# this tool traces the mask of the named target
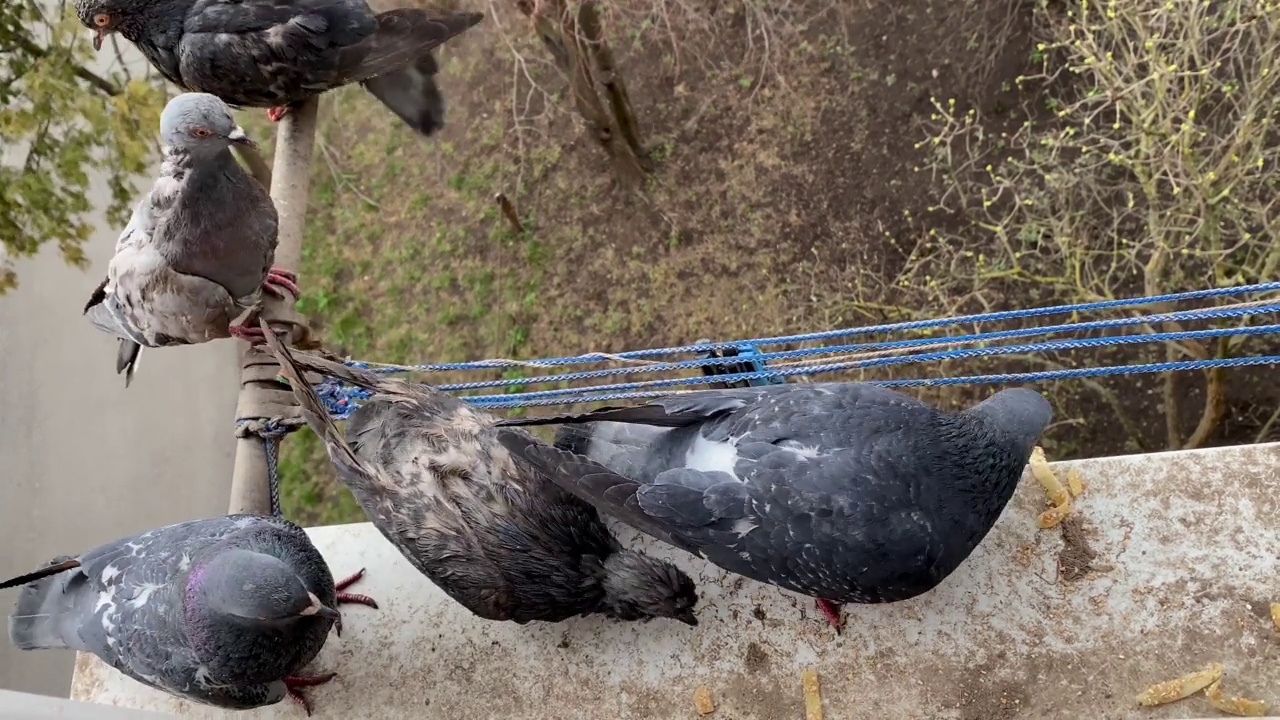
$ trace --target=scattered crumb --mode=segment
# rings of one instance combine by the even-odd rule
[[[708,688],[704,685],[697,687],[693,698],[695,709],[699,715],[708,715],[714,712],[715,706]]]
[[[1067,473],[1067,487],[1072,497],[1077,497],[1083,493],[1088,486],[1076,468],[1070,468]]]
[[[1267,702],[1251,700],[1238,697],[1223,696],[1219,680],[1212,683],[1204,692],[1211,706],[1222,712],[1237,716],[1260,717],[1267,712]]]
[[[1280,632],[1280,603],[1270,603],[1270,614],[1273,625],[1278,632]]]
[[[1070,495],[1058,479],[1050,467],[1042,447],[1036,446],[1033,450],[1029,462],[1033,476],[1038,480],[1046,492],[1051,506],[1060,507],[1069,503]]]
[[[802,686],[805,703],[805,720],[823,720],[823,713],[817,671],[812,668],[807,668],[802,673]]]
[[[1176,679],[1155,684],[1146,689],[1137,697],[1137,701],[1140,706],[1156,706],[1181,700],[1206,688],[1220,679],[1223,672],[1223,665],[1219,663],[1213,663],[1204,669],[1190,673]]]
[[[1037,527],[1041,529],[1048,529],[1057,525],[1070,514],[1072,507],[1069,502],[1067,504],[1049,509],[1041,513],[1037,519]]]
[[[765,610],[761,606],[757,605],[753,607],[752,614],[756,619],[762,621],[768,618]]]
[[[1014,554],[1014,561],[1020,566],[1024,568],[1030,567],[1034,560],[1035,555],[1036,543],[1033,542],[1019,547]]]
[[[1048,529],[1060,523],[1072,510],[1071,498],[1084,490],[1084,482],[1074,470],[1068,473],[1068,483],[1071,487],[1070,493],[1061,483],[1051,468],[1041,447],[1037,446],[1033,449],[1029,462],[1033,475],[1042,486],[1048,497],[1050,508],[1039,515],[1036,525],[1041,529]]]

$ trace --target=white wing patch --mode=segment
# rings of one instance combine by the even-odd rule
[[[131,608],[138,609],[144,606],[153,592],[162,588],[160,584],[146,583],[142,583],[135,587],[136,592],[136,596],[128,603]]]
[[[119,576],[120,572],[116,566],[112,564],[108,564],[103,570],[100,577],[100,582],[104,585],[110,584],[113,579]]]
[[[696,435],[685,457],[685,467],[694,470],[705,472],[722,472],[730,475],[734,480],[742,482],[735,469],[738,459],[736,445],[731,442],[709,441],[700,435]]]

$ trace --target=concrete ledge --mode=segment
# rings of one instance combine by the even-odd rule
[[[717,708],[709,719],[784,719],[804,717],[801,671],[812,667],[819,673],[825,720],[861,718],[1187,718],[1219,716],[1201,696],[1153,709],[1135,707],[1134,696],[1149,685],[1218,662],[1225,664],[1224,693],[1280,703],[1280,638],[1268,615],[1269,602],[1280,601],[1280,444],[1113,458],[1054,465],[1060,473],[1074,465],[1090,485],[1075,504],[1093,559],[1061,529],[1038,531],[1034,523],[1045,495],[1028,473],[1000,522],[968,562],[940,587],[916,600],[888,606],[847,606],[847,630],[838,638],[816,616],[811,600],[735,576],[623,529],[622,539],[676,560],[699,582],[702,598],[697,629],[672,622],[621,624],[593,618],[523,626],[476,619],[422,578],[368,523],[309,530],[337,576],[368,566],[358,591],[375,596],[384,609],[348,608],[344,638],[332,636],[315,665],[340,677],[310,694],[318,718],[546,719],[665,720],[696,717],[692,695],[705,684]],[[202,718],[302,718],[302,709],[288,702],[248,713],[220,712],[173,699],[135,683],[87,656],[77,662],[72,698]]]

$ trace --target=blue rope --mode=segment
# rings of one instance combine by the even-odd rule
[[[1092,377],[1199,370],[1215,367],[1238,367],[1280,364],[1280,354],[1251,357],[1222,358],[1089,368],[1075,368],[1046,371],[938,378],[916,378],[885,380],[869,380],[865,382],[886,387],[908,387],[1037,382],[1043,382]],[[502,401],[475,403],[473,397],[462,397],[464,401],[489,409],[555,406],[574,403],[608,402],[659,398],[682,392],[677,390],[665,392],[632,392],[597,394],[585,394],[569,399],[524,399],[517,395],[506,396]],[[340,391],[341,398],[335,402],[325,401],[333,417],[339,420],[347,418],[356,406],[350,398],[368,398],[368,392],[352,387],[353,392]]]
[[[818,341],[844,337],[911,330],[926,330],[971,323],[992,322],[1060,314],[1077,313],[1104,309],[1212,298],[1280,290],[1280,281],[1225,288],[1218,288],[1138,298],[1122,299],[976,314],[939,319],[921,320],[801,334],[620,352],[608,356],[626,359],[642,359],[664,355],[694,353],[731,348],[743,344],[770,345]],[[517,366],[552,366],[596,363],[609,359],[598,354],[581,355],[521,361],[497,359],[472,362],[401,365],[348,361],[348,365],[386,373],[415,372],[433,372],[503,368]],[[1206,310],[1184,312],[1194,313],[1189,319],[1212,316],[1204,313],[1213,312]],[[1133,324],[1130,318],[1107,321],[1116,324]]]
[[[1219,310],[1192,311],[1032,328],[1027,328],[936,338],[924,338],[809,348],[753,354],[748,357],[764,365],[771,361],[821,355],[901,349],[940,344],[956,345],[1064,332],[1077,332],[1174,321],[1182,322],[1201,319],[1241,317],[1263,312],[1280,312],[1280,302],[1256,307]],[[707,358],[563,373],[559,374],[435,385],[436,389],[451,392],[489,388],[556,383],[615,376],[689,369],[712,365],[733,364],[732,358]],[[1153,334],[1110,336],[1112,344],[1152,341]],[[763,371],[752,378],[775,377],[776,371]],[[1235,330],[1226,334],[1251,334],[1243,330]],[[924,354],[911,357],[933,359]],[[1145,338],[1126,341],[1118,338]],[[718,380],[724,380],[728,375],[718,375]]]
[[[1146,297],[1017,310],[731,342],[702,341],[692,345],[625,352],[609,355],[599,353],[524,361],[502,359],[404,366],[348,361],[347,365],[379,372],[486,370],[516,366],[552,367],[603,362],[612,359],[640,359],[668,354],[737,348],[739,355],[679,360],[545,375],[436,385],[436,389],[451,392],[557,383],[702,368],[700,375],[498,394],[462,395],[464,402],[487,408],[531,407],[588,402],[651,398],[681,392],[681,387],[736,382],[785,382],[785,378],[845,370],[980,357],[1051,352],[1133,344],[1280,333],[1280,324],[1125,334],[989,346],[992,341],[1065,333],[1118,329],[1138,325],[1157,326],[1171,322],[1235,318],[1280,311],[1280,298],[1245,303],[1243,307],[1211,307],[1155,314],[955,335],[855,343],[761,353],[753,346],[818,340],[903,330],[927,330],[965,323],[976,323],[1280,290],[1280,282]],[[1280,355],[1257,358],[1229,358],[953,378],[916,378],[867,381],[891,387],[1058,380],[1068,378],[1254,365],[1274,363]],[[370,392],[329,378],[315,388],[335,418],[344,419]],[[861,355],[895,353],[888,357],[832,358],[830,362],[769,368],[768,361],[853,353]],[[745,360],[754,371],[707,373],[705,367],[742,365]],[[977,346],[934,350],[955,345]]]
[[[281,503],[278,464],[278,457],[279,445],[282,438],[296,428],[271,420],[266,420],[259,429],[255,429],[250,432],[259,436],[263,442],[268,474],[268,482],[270,509],[273,517],[284,519]],[[238,423],[242,431],[249,425],[250,421],[242,418]]]

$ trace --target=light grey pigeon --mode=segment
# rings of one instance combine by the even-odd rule
[[[159,121],[165,156],[158,180],[137,206],[119,238],[105,278],[97,287],[83,310],[94,327],[121,338],[116,371],[125,373],[126,387],[136,370],[141,349],[199,343],[232,336],[259,342],[263,331],[248,321],[260,302],[262,289],[280,295],[286,290],[296,296],[299,292],[294,273],[272,266],[277,242],[277,210],[264,188],[237,164],[229,149],[232,143],[253,144],[232,118],[228,107],[216,97],[205,93],[185,93],[170,100]]]
[[[234,106],[271,108],[269,118],[277,121],[292,107],[314,95],[358,81],[415,130],[427,136],[443,124],[443,103],[433,78],[436,68],[429,51],[478,23],[484,15],[470,12],[446,13],[429,9],[397,9],[375,14],[364,0],[75,0],[77,14],[82,24],[94,31],[94,49],[99,48],[105,34],[117,32],[135,44],[161,74],[183,89],[212,93]]]
[[[336,603],[353,602],[378,607],[369,597],[339,592],[362,576],[364,570],[336,585],[324,560],[301,528],[282,519],[252,515],[231,515],[178,523],[116,540],[74,557],[62,556],[35,572],[0,583],[0,589],[24,585],[9,620],[9,640],[20,649],[70,649],[90,653],[131,678],[159,690],[197,702],[232,709],[247,709],[273,704],[288,695],[311,711],[299,688],[331,681],[334,673],[311,677],[297,674],[321,651],[331,626],[342,627]]]
[[[934,588],[961,564],[987,534],[1010,499],[1038,437],[1051,420],[1051,407],[1041,395],[1029,389],[1008,389],[961,413],[944,412],[897,392],[869,384],[827,382],[701,391],[661,398],[639,406],[552,417],[514,418],[497,423],[505,427],[565,423],[553,448],[515,434],[498,435],[506,448],[603,512],[733,572],[817,598],[820,611],[839,632],[840,604],[893,602],[912,598]]]
[[[284,348],[274,336],[267,339],[294,391],[307,422],[325,444],[340,481],[349,488],[373,524],[419,570],[456,601],[482,619],[557,622],[578,615],[598,613],[624,621],[668,617],[695,626],[696,589],[691,579],[670,563],[622,548],[590,505],[570,495],[503,449],[499,435],[523,431],[497,431],[491,418],[450,395],[424,386],[389,379]],[[377,393],[351,416],[344,440],[313,390],[302,378],[304,368],[360,385]]]

